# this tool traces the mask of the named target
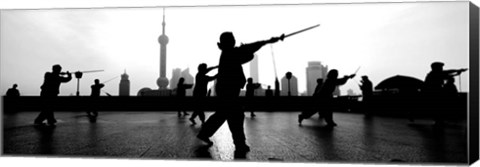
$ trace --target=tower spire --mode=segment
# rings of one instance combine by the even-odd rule
[[[163,8],[163,15],[162,28],[162,34],[165,34],[165,24],[166,26],[165,19],[165,8]]]

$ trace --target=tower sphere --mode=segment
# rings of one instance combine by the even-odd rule
[[[167,44],[169,42],[169,38],[164,34],[163,34],[159,36],[158,41],[160,44]]]
[[[169,82],[169,81],[168,79],[164,77],[161,77],[157,79],[157,85],[158,85],[160,89],[166,88],[168,86]]]

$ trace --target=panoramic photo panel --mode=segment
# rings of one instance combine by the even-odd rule
[[[274,162],[345,163],[362,163],[469,164],[469,152],[478,154],[478,149],[470,150],[469,138],[478,141],[478,132],[472,136],[469,126],[469,91],[478,89],[478,79],[471,79],[471,75],[478,75],[478,64],[470,62],[471,27],[470,2],[418,2],[413,3],[381,3],[209,6],[169,6],[163,7],[2,10],[0,17],[0,87],[2,93],[2,154],[8,156],[37,157],[75,157],[98,158]],[[478,8],[476,27],[478,32]]]

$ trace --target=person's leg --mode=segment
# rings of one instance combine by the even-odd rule
[[[50,110],[51,111],[47,111],[46,114],[47,122],[49,125],[53,125],[57,122],[54,116],[54,112]]]
[[[321,110],[317,111],[318,113],[318,119],[320,120],[324,119],[323,113],[322,112],[324,111],[319,111]]]
[[[212,115],[211,115],[207,121],[203,124],[202,128],[197,136],[197,138],[198,138],[207,143],[210,145],[214,144],[209,139],[209,137],[213,136],[213,135],[227,119],[229,115],[229,111],[217,111]],[[226,98],[232,97],[232,89],[231,91],[229,87],[220,87],[217,84],[216,88],[217,96],[220,97],[228,97]],[[238,98],[238,94],[240,90],[238,88],[238,92],[236,95]]]
[[[220,127],[226,120],[228,115],[226,111],[217,111],[211,116],[209,118],[203,125],[200,131],[196,137],[207,143],[210,145],[214,144],[209,139]]]
[[[334,126],[338,125],[333,121],[333,114],[332,110],[329,110],[325,112],[325,121],[326,121],[328,126]]]
[[[43,122],[46,118],[46,111],[44,110],[42,110],[39,114],[34,121],[34,124],[42,124]]]
[[[200,111],[193,111],[193,113],[190,118],[189,120],[191,121],[194,126],[196,123],[194,119],[198,116],[196,115],[200,115],[197,113]]]
[[[309,118],[316,113],[318,112],[316,111],[311,110],[309,111],[304,111],[300,114],[298,116],[298,123],[301,124],[304,119],[308,119]]]
[[[42,109],[37,117],[35,118],[34,123],[34,124],[38,125],[42,124],[45,119],[47,119],[46,111],[49,110],[49,106],[47,105],[42,105]],[[42,99],[42,100],[46,98],[46,93],[43,91],[41,91],[40,96]],[[44,102],[43,104],[45,104]]]
[[[228,116],[227,120],[229,127],[230,131],[231,131],[234,144],[236,148],[236,150],[241,151],[249,151],[249,147],[246,143],[246,139],[244,131],[244,113],[241,111],[234,111]]]
[[[237,151],[244,152],[250,151],[249,147],[246,143],[246,139],[244,131],[244,120],[245,116],[244,114],[244,110],[241,109],[242,106],[238,105],[239,104],[234,102],[236,101],[232,101],[230,111],[227,116],[227,120],[229,128],[232,134],[233,142]],[[230,98],[233,100],[238,97],[240,93],[240,89],[231,89],[226,92],[225,93],[225,97]]]
[[[198,114],[200,119],[202,123],[202,126],[205,122],[205,115],[204,111],[199,111]]]

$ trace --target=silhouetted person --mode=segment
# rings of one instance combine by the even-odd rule
[[[223,32],[220,37],[220,41],[218,44],[219,49],[223,51],[220,56],[216,87],[216,95],[221,98],[231,99],[238,98],[240,91],[245,85],[246,79],[241,65],[248,62],[254,58],[254,53],[266,44],[276,42],[282,38],[272,38],[269,40],[256,42],[249,44],[244,44],[238,47],[235,47],[235,38],[231,32]],[[227,121],[232,134],[233,142],[236,148],[236,151],[242,151],[246,152],[250,150],[249,146],[247,145],[243,127],[244,117],[244,113],[239,105],[232,103],[231,111],[218,111],[211,115],[202,128],[197,136],[197,137],[210,145],[214,144],[209,139],[225,121]]]
[[[445,82],[444,89],[445,93],[449,96],[453,96],[457,95],[458,91],[458,90],[455,84],[455,80],[454,77],[450,77],[446,79],[446,84]]]
[[[202,98],[206,96],[207,96],[207,90],[208,82],[212,81],[214,80],[216,76],[210,76],[206,75],[208,72],[216,68],[218,68],[218,66],[207,68],[207,64],[203,63],[198,66],[198,71],[195,77],[195,84],[193,92],[193,96],[198,98]],[[195,110],[189,120],[191,121],[194,126],[196,123],[194,119],[195,119],[198,115],[202,123],[202,126],[205,122],[205,116],[204,111],[199,110]]]
[[[444,101],[447,101],[448,99],[444,89],[445,81],[449,78],[459,75],[468,69],[463,69],[443,70],[444,63],[440,62],[435,62],[431,64],[431,71],[427,75],[425,79],[424,86],[422,90],[426,95],[428,104],[431,109],[438,111],[435,113],[429,113],[435,116],[435,125],[443,125],[443,120],[442,116],[445,109],[445,105]]]
[[[312,96],[318,97],[321,89],[323,85],[323,79],[319,78],[315,81],[317,82],[317,86],[315,88],[314,92]]]
[[[61,68],[61,66],[57,64],[58,65],[53,65],[52,70],[52,72],[46,72],[44,76],[44,81],[41,87],[41,91],[40,96],[46,98],[48,98],[57,97],[59,93],[59,90],[61,83],[65,83],[70,81],[72,79],[71,75],[72,74],[67,71],[66,73],[61,73],[62,66]],[[48,124],[52,126],[57,122],[51,109],[43,109],[37,117],[34,122],[35,125],[40,125],[44,124],[42,122],[46,119]],[[66,77],[65,77],[61,75],[66,75]]]
[[[184,84],[185,79],[182,76],[179,80],[178,84],[177,85],[176,96],[179,97],[185,97],[186,95],[186,89],[188,89],[192,88],[193,85],[191,84]],[[183,111],[183,117],[184,116],[189,115],[186,111]],[[182,111],[178,111],[178,117],[181,117],[181,113]]]
[[[319,95],[321,89],[323,85],[323,79],[319,78],[315,81],[317,81],[317,86],[315,88],[314,92],[312,96],[317,98],[321,97]],[[320,111],[319,113],[318,111],[319,117],[317,118],[321,119],[323,118]]]
[[[272,97],[273,95],[273,89],[272,91],[270,84],[267,88],[267,90],[265,92],[265,96],[268,97]]]
[[[373,94],[373,86],[372,82],[368,79],[368,76],[363,76],[361,78],[363,79],[359,82],[361,82],[361,86],[360,84],[359,86],[362,92],[362,97],[364,101],[366,100],[368,101],[371,97]]]
[[[444,86],[445,82],[447,79],[452,77],[458,75],[467,70],[468,69],[459,69],[447,70],[443,70],[444,63],[440,62],[435,62],[431,64],[431,70],[427,75],[425,79],[423,91],[427,93],[441,93]]]
[[[338,71],[335,69],[333,69],[328,72],[326,80],[318,94],[318,96],[324,103],[325,104],[332,104],[333,98],[333,91],[334,93],[336,87],[345,84],[348,80],[348,79],[352,78],[356,75],[354,74],[338,79]],[[330,108],[332,107],[327,107],[327,109],[322,112],[322,115],[324,115],[327,126],[332,127],[337,125],[333,120],[333,114]],[[298,121],[300,125],[304,118],[305,119],[310,118],[316,112],[307,111],[301,113],[298,117]]]
[[[455,114],[455,106],[457,103],[459,99],[458,89],[457,88],[455,84],[455,80],[453,76],[448,78],[447,78],[446,82],[444,86],[445,98],[444,104],[446,105],[445,110],[452,113],[453,114]],[[451,115],[454,117],[455,117],[455,115]],[[447,114],[450,115],[452,114]]]
[[[93,85],[91,85],[91,97],[94,98],[100,97],[101,91],[101,90],[104,86],[104,84],[100,83],[99,79],[95,79]],[[89,111],[87,112],[88,116],[95,117],[99,116],[97,111]]]
[[[368,79],[368,76],[362,76],[361,84],[359,86],[362,92],[362,99],[363,109],[367,116],[370,116],[370,108],[368,107],[370,103],[370,101],[373,95],[373,86],[372,82]]]
[[[15,84],[11,87],[13,88],[9,88],[6,93],[6,96],[11,97],[16,97],[20,96],[19,89],[18,91],[17,86],[19,85]]]
[[[255,89],[260,88],[261,84],[257,83],[253,83],[253,79],[252,78],[248,78],[247,81],[246,88],[246,92],[245,96],[249,98],[255,96]],[[251,117],[255,117],[254,111],[250,111],[251,113],[250,112]]]

